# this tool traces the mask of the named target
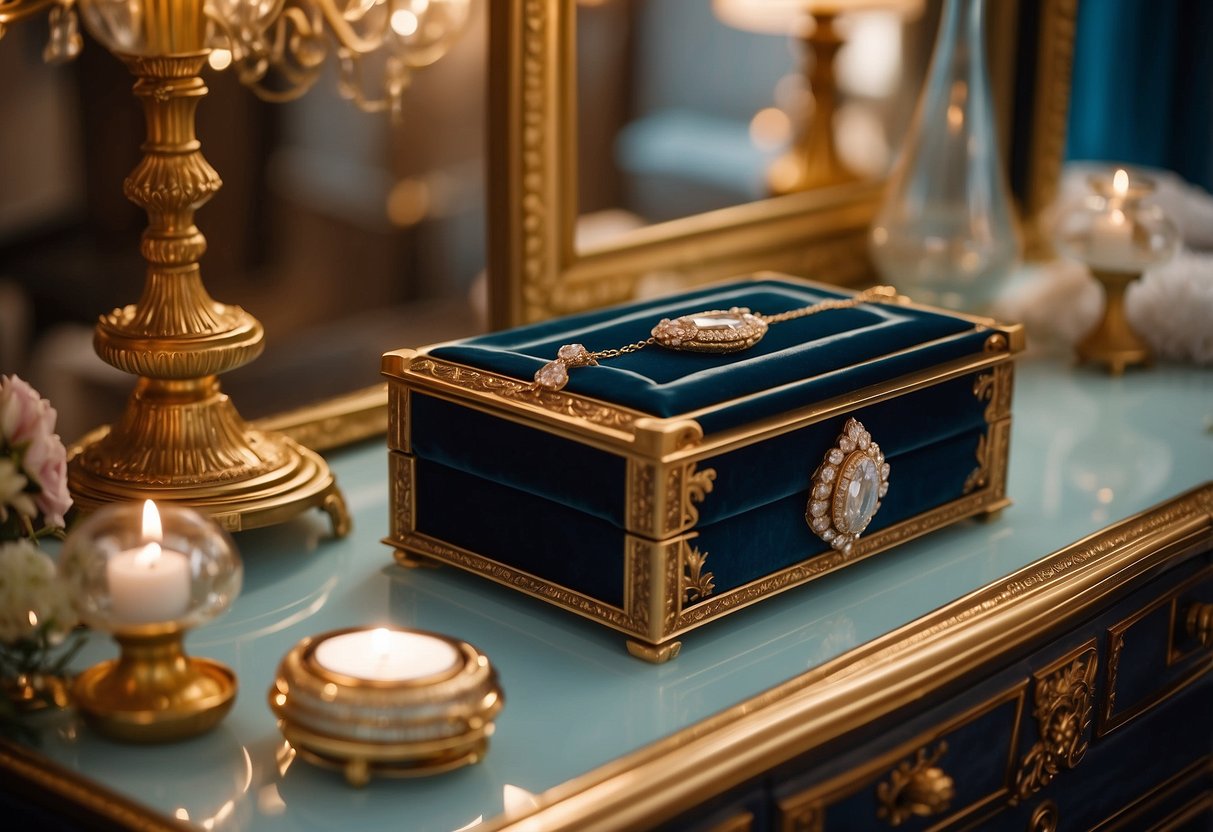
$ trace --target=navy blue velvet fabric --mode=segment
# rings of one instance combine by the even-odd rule
[[[443,541],[528,572],[614,606],[623,606],[624,532],[619,527],[560,504],[420,458],[415,471],[416,530]]]
[[[723,356],[679,352],[653,347],[572,372],[567,390],[662,417],[671,417],[720,406],[718,411],[695,416],[709,433],[815,403],[980,350],[986,334],[956,317],[894,306],[866,305],[856,308],[832,311],[773,325],[759,345],[743,352]],[[741,282],[549,321],[452,343],[431,349],[433,356],[528,381],[566,343],[582,343],[592,352],[646,339],[659,319],[701,311],[739,306],[770,315],[846,295],[789,280],[771,280]],[[730,405],[736,398],[753,396],[745,401]]]
[[[621,527],[624,523],[624,488],[626,464],[624,458],[569,441],[551,434],[424,394],[413,394],[410,406],[412,452],[416,456],[563,504]]]

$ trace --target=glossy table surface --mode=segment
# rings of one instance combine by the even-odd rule
[[[385,448],[375,441],[330,456],[356,524],[346,540],[327,540],[326,519],[317,513],[285,526],[237,535],[246,570],[244,591],[227,614],[188,636],[187,651],[229,664],[242,685],[236,706],[219,728],[204,737],[170,746],[134,747],[107,742],[70,723],[46,728],[40,752],[167,817],[177,817],[208,829],[306,830],[339,828],[432,830],[438,832],[469,828],[516,805],[528,808],[527,798],[740,702],[1121,519],[1213,478],[1213,372],[1165,365],[1117,379],[1055,359],[1027,357],[1017,364],[1009,490],[1014,503],[996,522],[956,524],[688,634],[679,658],[667,665],[648,665],[627,655],[622,635],[453,569],[400,569],[380,540],[389,528]],[[279,660],[300,638],[336,628],[389,623],[446,633],[478,645],[497,666],[507,700],[486,758],[480,765],[418,781],[377,779],[363,790],[349,788],[339,774],[291,759],[265,700]],[[112,641],[95,636],[76,664],[80,667],[117,654]]]

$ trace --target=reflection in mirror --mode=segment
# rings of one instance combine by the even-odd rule
[[[614,232],[759,200],[775,195],[883,176],[891,163],[893,139],[903,131],[922,77],[938,2],[930,2],[924,22],[924,0],[879,0],[850,4],[794,0],[653,0],[631,3],[598,0],[577,9],[578,193],[582,240],[591,244]]]

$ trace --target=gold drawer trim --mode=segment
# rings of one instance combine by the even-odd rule
[[[929,829],[937,829],[950,825],[1011,794],[1014,773],[1018,759],[1018,739],[1028,683],[1026,679],[1000,694],[938,724],[892,750],[849,771],[779,800],[777,828],[783,832],[833,832],[825,827],[825,811],[829,805],[852,795],[877,781],[894,781],[907,759],[912,769],[922,758],[947,771],[946,755],[933,753],[942,745],[946,752],[946,735],[1010,702],[1015,704],[1002,785],[996,790],[937,821]],[[900,820],[890,825],[899,826]]]

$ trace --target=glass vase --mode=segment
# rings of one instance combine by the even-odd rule
[[[939,30],[926,80],[869,238],[871,255],[881,276],[917,301],[972,312],[987,311],[1002,282],[1020,258],[1021,242],[1000,152],[985,54],[984,25],[986,0],[945,0]]]

